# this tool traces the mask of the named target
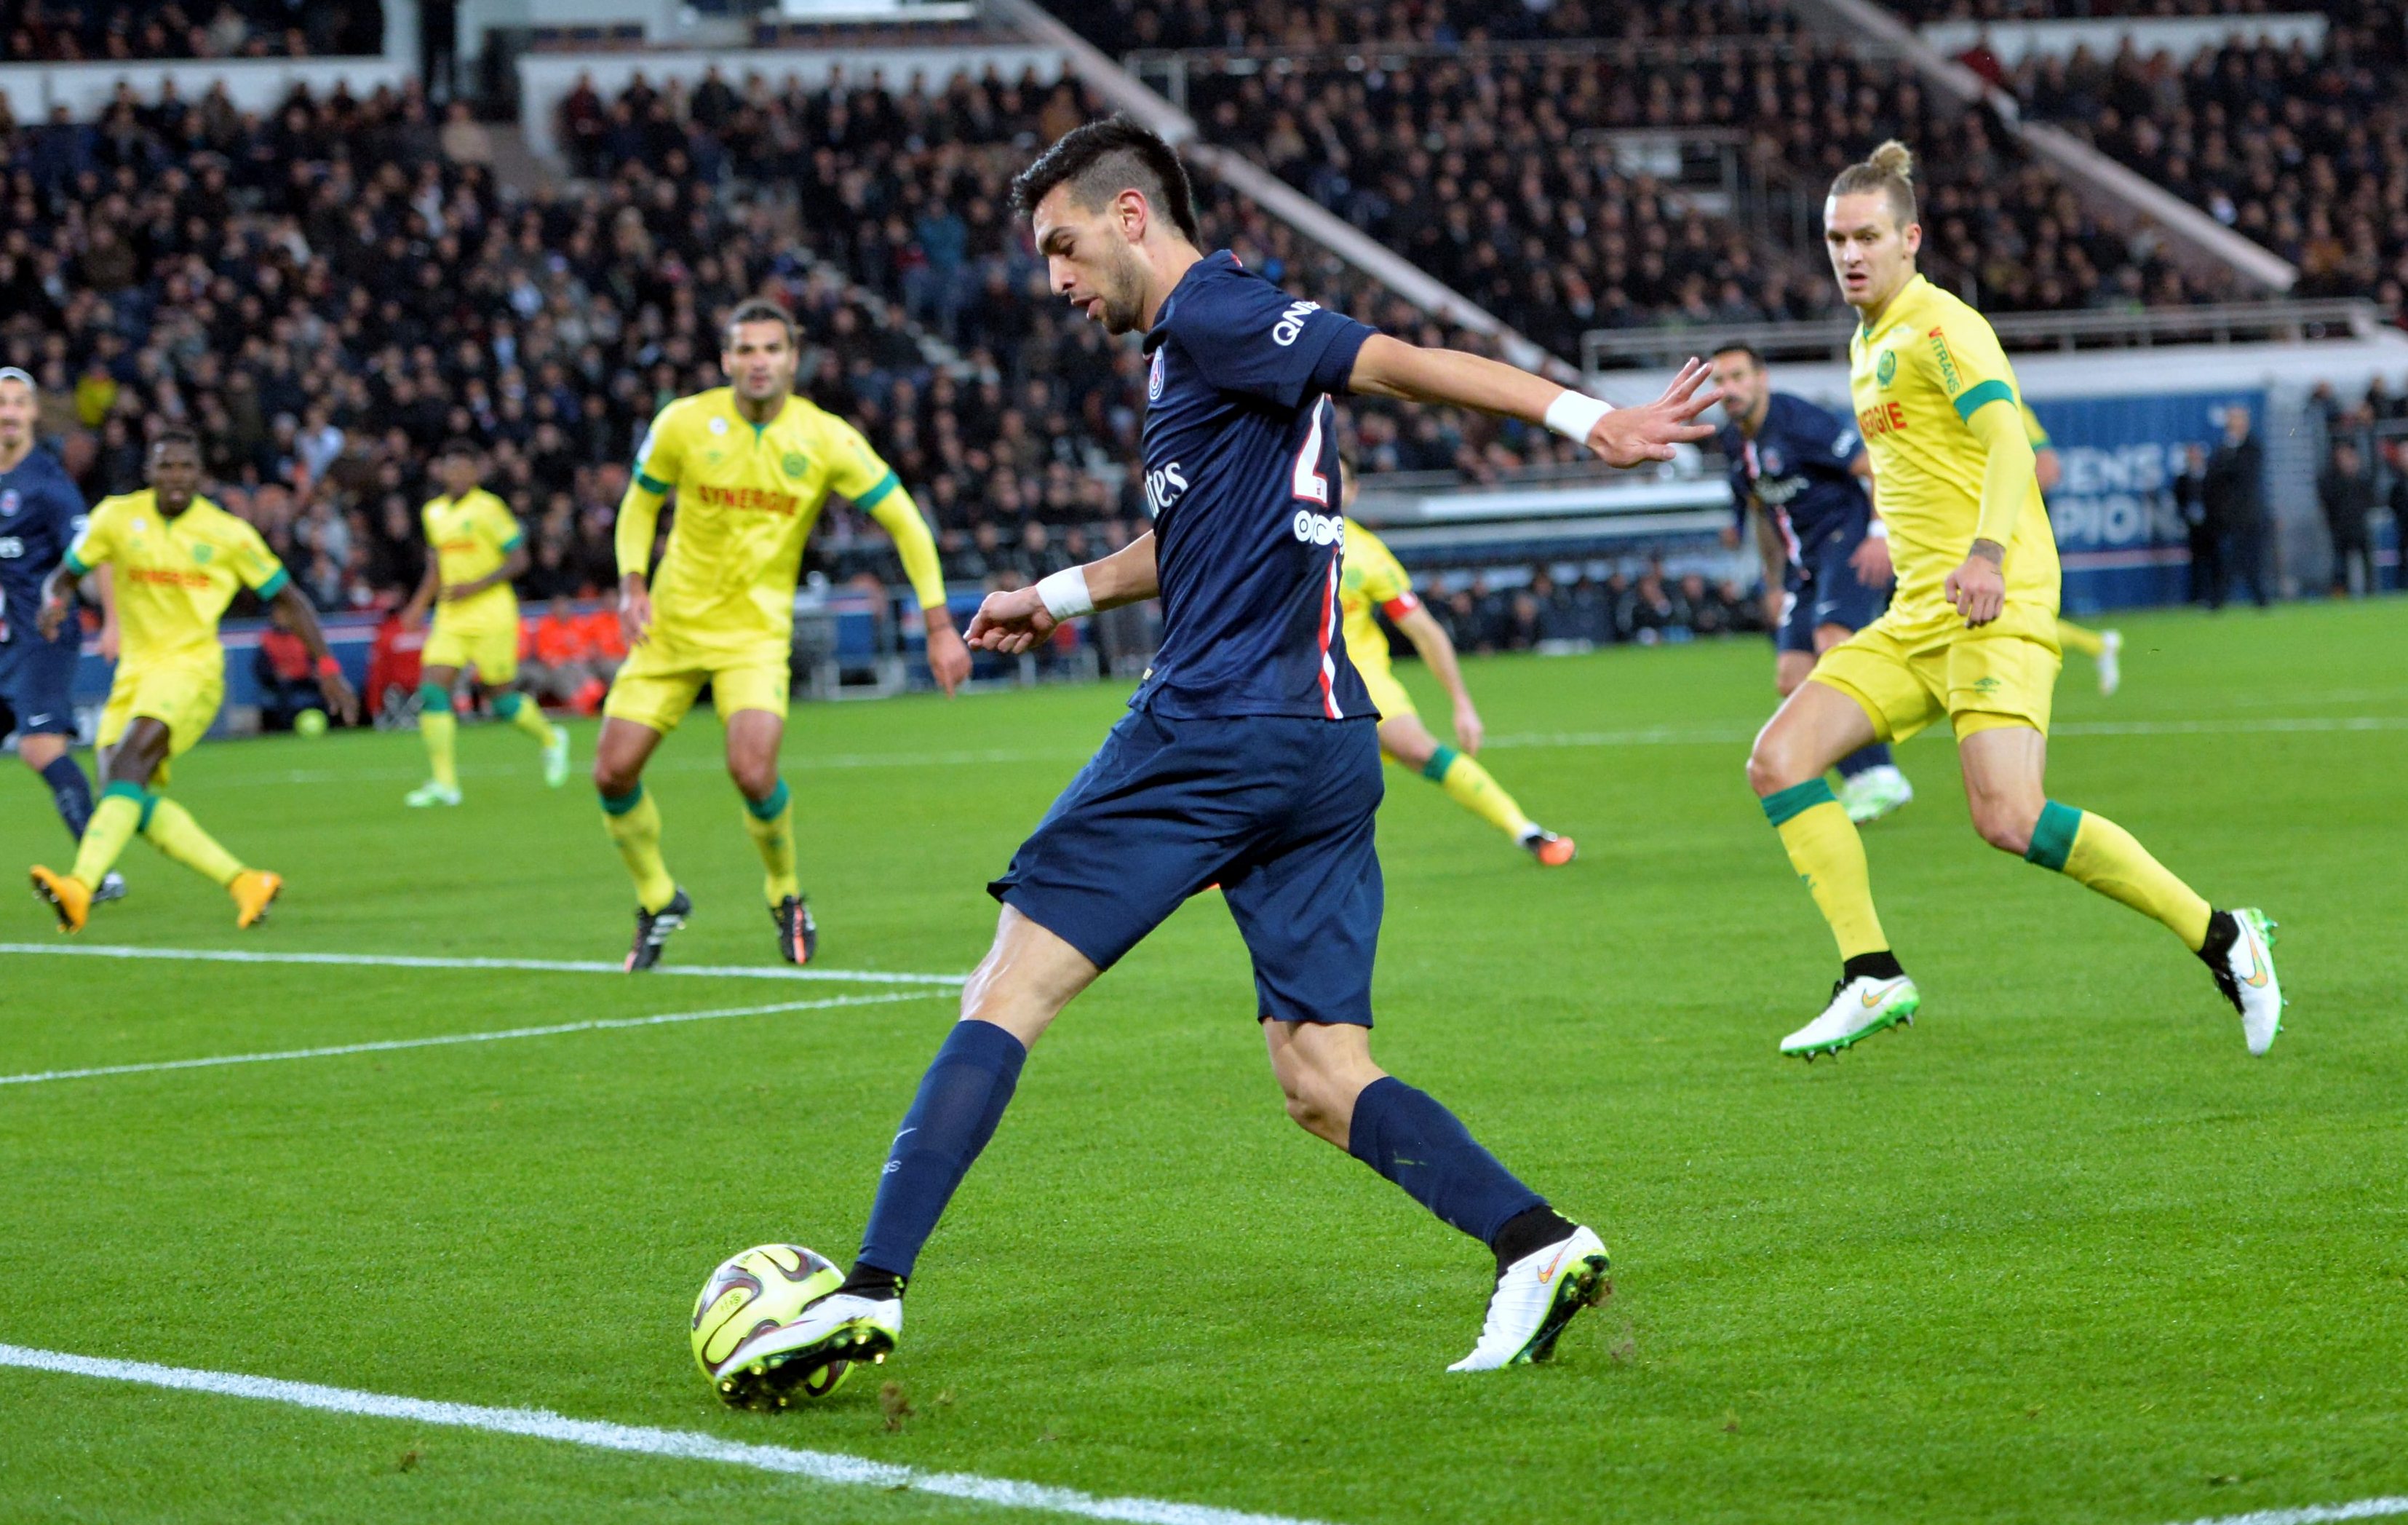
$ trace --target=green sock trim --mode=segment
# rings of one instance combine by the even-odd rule
[[[602,794],[598,797],[601,807],[605,813],[615,816],[630,813],[644,798],[644,787],[639,781],[627,794],[620,796]]]
[[[135,801],[140,809],[136,830],[137,834],[146,831],[150,822],[158,801],[157,796],[143,786],[122,780],[110,782],[104,787],[103,798],[122,798]]]
[[[1440,744],[1421,770],[1422,776],[1434,783],[1441,783],[1459,755],[1455,748]]]
[[[2063,871],[2080,827],[2083,813],[2079,809],[2050,800],[2045,803],[2034,828],[2025,856],[2028,861],[2056,871]]]
[[[419,691],[422,706],[422,712],[452,712],[453,707],[450,688],[429,683],[422,683]]]
[[[1776,828],[1818,804],[1837,802],[1826,780],[1818,777],[1762,798],[1761,804],[1768,821]]]
[[[492,701],[492,708],[496,717],[506,720],[514,719],[522,706],[523,697],[518,691],[509,691],[496,697]]]
[[[781,777],[770,795],[760,800],[746,799],[746,808],[757,819],[765,821],[774,820],[787,809],[791,795],[786,783]]]

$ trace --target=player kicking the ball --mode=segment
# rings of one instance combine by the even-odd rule
[[[1693,363],[1657,403],[1624,412],[1485,358],[1412,347],[1280,290],[1225,252],[1202,253],[1184,167],[1160,137],[1123,119],[1078,128],[1050,148],[1014,184],[1055,290],[1113,334],[1143,330],[1151,367],[1143,446],[1154,531],[1110,556],[986,600],[970,628],[973,644],[1007,655],[1025,650],[1077,614],[1162,597],[1161,651],[1124,717],[989,889],[1003,904],[995,945],[965,987],[962,1011],[897,1131],[850,1277],[792,1321],[739,1345],[717,1372],[725,1398],[776,1403],[835,1360],[881,1357],[899,1337],[905,1283],[952,1195],[1000,1121],[1031,1046],[1064,1007],[1195,893],[1216,881],[1250,950],[1270,1062],[1297,1123],[1366,1163],[1495,1253],[1497,1283],[1477,1344],[1453,1369],[1471,1371],[1549,1358],[1568,1320],[1608,1290],[1605,1246],[1501,1166],[1439,1101],[1381,1071],[1369,1055],[1371,972],[1383,898],[1372,831],[1383,787],[1374,711],[1345,649],[1338,611],[1342,549],[1331,397],[1349,391],[1541,419],[1620,466],[1670,457],[1674,442],[1701,438],[1703,367]]]
[[[2013,370],[1987,322],[1914,270],[1920,234],[1908,150],[1890,141],[1836,178],[1826,207],[1827,243],[1844,296],[1863,320],[1851,343],[1851,389],[1890,533],[1898,586],[1889,611],[1822,657],[1757,738],[1747,768],[1751,784],[1837,940],[1844,967],[1825,1012],[1781,1043],[1782,1053],[1807,1057],[1839,1050],[1914,1014],[1920,997],[1890,948],[1873,906],[1862,841],[1821,777],[1835,760],[1874,741],[1899,741],[1944,717],[1953,726],[1974,827],[1990,844],[2067,875],[2163,923],[2201,957],[2242,1018],[2248,1051],[2263,1055],[2278,1033],[2283,1002],[2271,955],[2272,924],[2258,910],[2216,911],[2113,821],[2045,798],[2046,733],[2060,659],[2057,634],[2059,568],[2052,533],[2037,503],[2033,458]]]

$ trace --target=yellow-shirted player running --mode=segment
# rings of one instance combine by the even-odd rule
[[[870,514],[892,536],[922,608],[930,672],[949,696],[970,670],[968,651],[951,623],[933,536],[895,474],[851,424],[792,395],[798,356],[793,323],[777,304],[757,298],[738,305],[728,317],[721,363],[733,384],[675,400],[658,414],[643,442],[619,515],[620,621],[631,653],[610,687],[593,771],[608,828],[637,886],[638,904],[628,971],[650,970],[693,907],[662,858],[660,813],[642,786],[642,768],[664,736],[679,724],[708,683],[725,729],[726,766],[745,802],[744,821],[766,867],[765,893],[784,959],[804,964],[817,948],[817,929],[798,883],[789,791],[777,770],[789,694],[794,601],[803,549],[825,496],[837,492]],[[656,569],[650,565],[660,509],[672,491],[678,500],[666,548]]]
[[[462,439],[447,442],[433,463],[443,494],[425,502],[420,513],[429,553],[423,580],[400,615],[405,627],[414,628],[433,607],[433,626],[422,649],[419,728],[429,756],[431,778],[404,798],[408,807],[457,806],[462,800],[455,758],[457,726],[452,692],[462,670],[471,668],[495,715],[531,736],[543,750],[545,783],[555,789],[566,784],[569,768],[567,731],[552,724],[515,688],[521,633],[518,602],[510,583],[530,565],[521,525],[503,500],[481,487],[482,458],[474,442]]]
[[[1851,392],[1890,532],[1898,584],[1889,611],[1827,654],[1758,736],[1748,763],[1750,782],[1838,942],[1843,970],[1824,1013],[1781,1043],[1782,1053],[1813,1058],[1912,1017],[1920,996],[1895,957],[1874,909],[1862,841],[1821,777],[1837,758],[1872,741],[1901,741],[1943,717],[1953,726],[1974,827],[1988,843],[2065,874],[2163,923],[2203,959],[2242,1017],[2249,1052],[2264,1054],[2279,1029],[2282,1000],[2271,956],[2272,925],[2259,910],[2216,911],[2113,821],[2045,798],[2043,779],[2053,686],[2061,662],[2056,634],[2059,569],[2052,534],[2039,503],[2015,376],[1988,324],[1972,309],[1915,273],[1920,238],[1909,151],[1894,140],[1837,177],[1826,206],[1827,243],[1844,297],[1862,318],[1851,343]]]
[[[357,719],[357,698],[328,649],[314,612],[255,529],[198,493],[202,463],[196,438],[186,429],[169,428],[155,438],[149,453],[149,489],[106,499],[93,510],[84,531],[46,583],[38,627],[50,639],[71,613],[75,583],[92,568],[112,566],[121,629],[121,654],[97,739],[106,760],[104,795],[85,828],[72,870],[63,875],[39,865],[30,870],[36,893],[54,909],[63,931],[84,927],[93,891],[137,831],[163,853],[227,889],[237,908],[236,927],[249,928],[263,916],[283,885],[276,873],[244,867],[179,805],[152,790],[169,780],[169,762],[207,733],[222,700],[224,656],[217,624],[238,587],[248,586],[283,609],[312,658],[328,705],[349,722]]]
[[[2113,628],[2094,630],[2058,615],[2056,629],[2060,647],[2083,652],[2093,663],[2100,691],[2104,696],[2113,696],[2120,685],[2120,652],[2123,640],[2120,631]],[[2034,478],[2044,509],[2047,496],[2062,478],[2062,464],[2049,436],[2028,400],[2019,400],[2028,439],[2035,454]]]
[[[1440,785],[1452,799],[1505,833],[1544,867],[1569,864],[1577,854],[1574,841],[1539,827],[1473,756],[1483,743],[1484,727],[1464,683],[1452,639],[1414,595],[1410,576],[1376,535],[1350,516],[1345,518],[1340,597],[1343,640],[1379,714],[1378,738],[1384,755]],[[1453,727],[1459,748],[1439,744],[1391,669],[1387,638],[1373,614],[1383,611],[1416,649],[1454,701]],[[1352,461],[1341,456],[1341,505],[1350,511],[1358,490]]]

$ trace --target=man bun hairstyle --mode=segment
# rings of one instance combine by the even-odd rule
[[[1900,228],[1917,220],[1918,212],[1913,180],[1914,161],[1913,151],[1899,139],[1888,139],[1877,146],[1866,160],[1846,167],[1832,182],[1829,196],[1877,192],[1886,195]]]
[[[759,323],[775,323],[781,326],[790,348],[796,346],[797,335],[794,320],[784,308],[776,302],[765,297],[752,297],[740,302],[729,312],[723,328],[724,337],[732,343],[735,329],[742,324]]]
[[[1068,184],[1079,206],[1090,209],[1100,209],[1124,191],[1136,190],[1191,243],[1201,243],[1190,180],[1182,161],[1166,139],[1124,114],[1076,128],[1053,144],[1012,181],[1011,193],[1014,209],[1024,217],[1032,215],[1038,204],[1059,185]]]

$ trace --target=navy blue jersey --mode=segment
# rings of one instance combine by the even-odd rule
[[[37,639],[34,630],[41,601],[41,585],[82,529],[87,509],[79,491],[56,457],[37,445],[13,470],[0,474],[0,626],[8,640]]]
[[[1760,505],[1784,540],[1792,570],[1800,570],[1835,540],[1851,548],[1866,535],[1871,507],[1863,482],[1850,468],[1864,449],[1855,425],[1795,396],[1776,393],[1770,396],[1765,417],[1752,439],[1732,424],[1721,430],[1720,446],[1729,464],[1734,505],[1742,525],[1750,500]]]
[[[1342,537],[1333,396],[1342,393],[1369,327],[1312,303],[1293,298],[1223,251],[1194,265],[1163,304],[1144,342],[1151,360],[1143,446],[1148,510],[1154,519],[1165,628],[1154,666],[1131,703],[1171,719],[1274,715],[1343,719],[1376,715],[1340,632],[1339,596]]]

